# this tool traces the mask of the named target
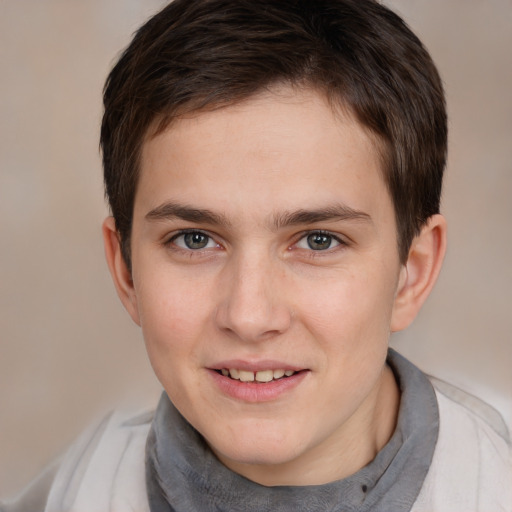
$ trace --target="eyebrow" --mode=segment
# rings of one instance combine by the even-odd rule
[[[275,217],[273,221],[275,230],[284,227],[305,224],[311,224],[321,222],[330,221],[359,220],[372,223],[370,215],[362,211],[356,210],[344,204],[337,204],[324,208],[309,210],[303,209],[292,212],[286,212]]]
[[[213,212],[211,210],[192,207],[173,202],[166,202],[153,209],[146,214],[145,218],[149,220],[166,220],[179,219],[196,223],[203,223],[215,225],[230,226],[231,224],[229,220],[224,215]]]
[[[337,204],[329,207],[310,210],[302,209],[290,212],[285,212],[273,216],[271,222],[272,228],[276,230],[285,227],[329,221],[350,220],[359,220],[367,222],[372,222],[370,215],[366,213],[352,208],[343,204]],[[179,219],[199,224],[203,223],[228,227],[232,224],[225,215],[217,213],[207,209],[198,208],[173,202],[166,202],[151,210],[145,215],[146,219],[153,221]]]

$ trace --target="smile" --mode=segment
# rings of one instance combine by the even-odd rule
[[[281,397],[285,397],[301,384],[312,372],[308,369],[286,367],[282,363],[272,362],[268,364],[248,363],[238,364],[234,361],[225,362],[215,368],[210,368],[209,373],[218,390],[223,394],[238,401],[253,403],[262,403],[277,400]]]
[[[251,371],[243,370],[232,368],[228,369],[224,368],[219,370],[222,375],[226,377],[243,382],[254,382],[265,383],[284,378],[294,375],[296,372],[292,370],[277,369],[275,370],[267,369],[269,370]]]

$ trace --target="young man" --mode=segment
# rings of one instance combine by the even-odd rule
[[[115,414],[79,440],[60,464],[14,509],[57,511],[349,510],[354,511],[498,511],[512,508],[510,442],[502,419],[488,406],[443,383],[434,384],[413,365],[388,348],[389,333],[408,327],[436,282],[445,250],[446,224],[438,209],[446,154],[446,119],[442,86],[435,67],[421,43],[395,14],[373,0],[257,1],[175,0],[141,28],[108,77],[101,138],[106,189],[112,212],[103,227],[107,259],[118,294],[132,318],[142,329],[151,363],[165,390],[155,414],[127,418]]]

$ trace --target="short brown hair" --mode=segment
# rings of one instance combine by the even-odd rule
[[[359,121],[375,135],[383,147],[384,177],[394,204],[397,226],[398,249],[401,261],[406,262],[411,241],[429,217],[438,212],[447,145],[447,121],[442,83],[430,56],[419,40],[396,14],[374,0],[174,0],[140,28],[108,76],[104,91],[104,113],[101,136],[106,193],[121,241],[124,258],[130,267],[130,236],[141,148],[150,127],[157,120],[160,131],[181,113],[232,104],[245,99],[272,85],[282,83],[316,88],[350,109]]]

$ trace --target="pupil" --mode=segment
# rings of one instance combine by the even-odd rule
[[[317,234],[312,234],[307,237],[307,241],[310,248],[314,250],[325,250],[329,248],[331,244],[332,238],[330,235],[315,233]]]
[[[208,237],[206,235],[199,233],[188,233],[184,235],[184,240],[187,247],[191,249],[199,249],[203,248],[207,245],[208,241]]]

